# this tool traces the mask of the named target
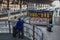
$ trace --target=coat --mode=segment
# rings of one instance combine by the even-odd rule
[[[16,25],[16,28],[19,30],[23,30],[23,25],[24,21],[23,20],[19,20]]]

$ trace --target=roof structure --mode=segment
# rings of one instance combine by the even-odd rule
[[[20,0],[26,2],[37,3],[48,4],[49,4],[54,1],[51,0]]]
[[[33,3],[38,3],[49,4],[54,1],[56,0],[19,0],[25,2],[26,2],[30,3],[28,2]],[[6,1],[8,0],[4,0]]]

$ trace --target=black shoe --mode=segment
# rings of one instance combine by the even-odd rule
[[[54,31],[49,31],[52,32]]]
[[[20,38],[23,39],[23,37]]]
[[[20,38],[20,37],[21,36],[17,37]]]
[[[20,38],[19,36],[18,38]]]
[[[15,38],[16,38],[16,36],[12,36]]]
[[[21,39],[23,39],[22,37]]]
[[[50,32],[54,32],[52,31],[47,31]]]

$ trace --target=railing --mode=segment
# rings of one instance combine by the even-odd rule
[[[43,33],[41,29],[36,26],[32,24],[26,23],[24,23],[24,35],[32,40],[43,40]]]
[[[25,36],[30,39],[33,40],[45,40],[44,38],[44,34],[43,31],[38,27],[40,26],[32,25],[34,24],[24,23],[24,36]],[[9,30],[9,33],[12,33],[13,28],[12,30],[12,25],[10,21],[6,21],[4,22],[9,22],[4,24],[5,25],[6,25],[7,30]],[[6,27],[4,27],[4,28],[5,28]]]
[[[10,9],[10,13],[20,12],[20,9],[16,10]],[[1,13],[6,14],[7,14],[7,10],[0,10],[0,14],[3,14]]]
[[[0,33],[9,33],[8,21],[0,21]]]
[[[10,13],[19,13],[20,11],[20,9],[16,10],[10,9],[10,11],[9,9]],[[0,14],[7,14],[8,13],[7,10],[0,10]],[[22,12],[25,12],[27,10],[22,10]]]

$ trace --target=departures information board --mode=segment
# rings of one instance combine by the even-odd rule
[[[37,17],[42,18],[51,18],[53,14],[53,11],[45,11],[41,10],[43,11],[37,10],[29,10],[28,16],[31,17],[39,18]]]
[[[43,11],[39,10],[29,10],[28,16],[30,17],[30,23],[37,24],[41,25],[39,24],[46,25],[49,23],[50,17],[51,19],[53,15],[53,11],[45,10],[47,11],[41,10]]]

